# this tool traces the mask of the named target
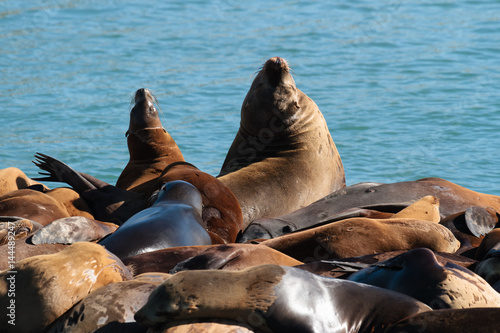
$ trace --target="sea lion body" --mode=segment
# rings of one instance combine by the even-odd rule
[[[197,188],[201,195],[203,204],[203,212],[202,217],[213,243],[234,243],[238,235],[242,230],[243,226],[243,218],[240,205],[235,196],[228,187],[219,180],[213,176],[200,170],[193,165],[186,162],[175,162],[168,166],[159,177],[155,188],[159,188],[164,184],[170,181],[181,180],[188,182]]]
[[[139,274],[149,272],[159,272],[174,273],[181,270],[196,270],[209,269],[232,270],[242,270],[252,266],[267,264],[274,264],[286,266],[293,266],[302,264],[301,262],[269,247],[257,244],[240,244],[234,243],[232,244],[201,246],[175,247],[142,254],[125,259],[124,262],[127,266],[132,266],[135,274]]]
[[[192,185],[183,181],[173,181],[163,185],[157,200],[152,206],[141,211],[133,216],[123,224],[113,233],[99,242],[122,260],[132,256],[165,248],[179,246],[202,245],[211,245],[211,239],[203,225],[202,218],[202,201],[198,190]]]
[[[54,322],[45,333],[96,332],[117,332],[129,332],[131,327],[139,331],[141,327],[135,321],[133,317],[136,311],[140,309],[146,302],[150,293],[170,275],[155,272],[154,274],[141,275],[131,280],[112,283],[102,287],[89,294]],[[147,330],[143,328],[144,333]]]
[[[263,241],[259,243],[268,246],[288,255],[300,261],[305,262],[351,257],[400,250],[409,250],[416,247],[426,247],[438,252],[455,252],[460,245],[451,232],[440,224],[428,221],[406,218],[383,219],[351,218],[322,226],[285,235]]]
[[[89,293],[110,283],[131,279],[131,274],[119,259],[107,251],[101,246],[94,243],[84,242],[78,242],[57,253],[46,255],[40,255],[22,260],[16,263],[14,267],[0,273],[0,306],[5,309],[15,300],[15,326],[11,325],[5,320],[0,321],[0,331],[5,332],[37,332],[46,327]],[[12,284],[15,285],[15,297],[8,291],[12,289]]]
[[[4,169],[0,169],[0,196],[1,196],[10,192],[35,186],[37,186],[42,190],[49,190],[46,186],[34,180],[29,178],[24,172],[17,168],[13,167],[9,167]]]
[[[343,165],[324,118],[316,104],[305,94],[296,87],[285,59],[277,57],[268,60],[256,77],[242,105],[240,127],[226,157],[218,177],[236,196],[242,208],[244,227],[259,217],[273,217],[285,214],[305,206],[326,195],[345,186],[345,178]]]
[[[326,196],[307,206],[290,213],[274,218],[265,219],[265,221],[256,221],[248,226],[244,232],[243,241],[258,238],[272,238],[292,231],[328,223],[338,214],[352,208],[366,208],[382,210],[386,207],[394,207],[398,205],[407,206],[424,197],[430,195],[435,197],[439,200],[441,220],[451,215],[464,212],[472,206],[491,207],[500,213],[500,197],[493,195],[476,192],[446,180],[438,178],[425,178],[418,180],[387,184],[373,183],[360,183],[341,189]],[[282,232],[283,228],[287,232]]]
[[[435,309],[449,308],[494,307],[500,307],[500,295],[483,279],[469,270],[449,262],[445,265],[439,264],[433,252],[428,249],[421,248],[409,251],[386,261],[362,270],[350,276],[348,280],[369,284],[403,293],[421,301]]]
[[[176,320],[206,318],[239,320],[259,331],[268,332],[369,332],[386,327],[412,314],[430,310],[428,306],[404,295],[345,280],[325,278],[295,268],[272,265],[261,265],[237,272],[212,270],[206,271],[183,271],[172,276],[153,291],[146,305],[136,313],[135,318],[141,325],[152,326]]]

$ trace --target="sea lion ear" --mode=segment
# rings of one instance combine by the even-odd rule
[[[128,137],[129,133],[129,130],[127,130],[125,134],[125,137]]]
[[[166,133],[167,133],[166,129],[163,127],[162,128],[165,134]]]

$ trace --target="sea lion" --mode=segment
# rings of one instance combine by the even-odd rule
[[[268,246],[277,250],[305,263],[315,261],[351,257],[400,250],[408,250],[418,247],[426,247],[435,251],[454,253],[460,245],[451,232],[443,226],[434,222],[405,218],[376,219],[360,218],[351,218],[322,226],[281,236],[271,239],[261,241],[260,244]]]
[[[118,227],[118,225],[111,223],[103,222],[81,216],[75,216],[59,219],[54,221],[34,233],[31,239],[33,244],[52,244],[56,243],[65,244],[70,244],[81,241],[96,241],[115,231]]]
[[[494,229],[487,233],[487,234],[482,240],[477,250],[475,255],[475,259],[482,260],[486,258],[494,252],[500,252],[500,229]]]
[[[200,320],[187,320],[170,322],[156,327],[152,327],[148,329],[147,333],[221,333],[219,332],[228,333],[254,333],[254,332],[249,325],[244,323],[233,320],[224,320],[220,319],[216,320],[210,319],[202,319]]]
[[[287,63],[283,58],[275,57],[268,60],[256,76],[242,105],[240,127],[225,159],[218,177],[236,196],[242,208],[244,228],[253,220],[262,217],[273,217],[283,215],[305,206],[324,196],[345,186],[345,178],[343,165],[324,118],[314,101],[296,87]]]
[[[206,269],[241,270],[253,266],[265,264],[276,264],[286,266],[293,266],[302,264],[301,262],[266,246],[255,244],[234,244],[199,246],[175,247],[137,255],[123,260],[126,265],[133,268],[134,275],[149,272],[160,272],[175,273],[182,270],[197,270]]]
[[[440,222],[439,205],[439,201],[434,196],[426,196],[410,205],[403,204],[399,205],[373,205],[369,207],[372,209],[360,208],[350,208],[333,215],[329,216],[328,220],[319,222],[313,219],[306,218],[296,219],[293,217],[294,213],[287,214],[293,216],[287,219],[287,215],[276,218],[263,218],[255,220],[249,225],[238,239],[238,242],[246,242],[253,239],[268,239],[298,231],[350,218],[360,217],[380,219],[387,218],[411,218],[435,222]],[[386,212],[391,210],[393,213]],[[384,210],[385,212],[377,211]]]
[[[118,188],[87,174],[76,171],[66,164],[50,156],[40,153],[36,153],[34,164],[45,172],[39,172],[43,177],[33,179],[47,181],[64,182],[71,186],[85,201],[96,219],[119,224],[123,223],[133,215],[147,207],[147,201],[149,197],[143,193],[138,193]]]
[[[10,192],[31,187],[37,187],[43,190],[50,190],[46,186],[34,180],[29,178],[24,172],[17,168],[13,167],[9,167],[4,169],[0,169],[0,196],[1,196]]]
[[[135,192],[146,193],[149,197],[153,190],[152,186],[156,181],[158,177],[169,164],[185,160],[179,148],[174,140],[166,130],[162,126],[157,110],[155,106],[156,100],[148,89],[141,88],[136,91],[134,99],[135,104],[130,113],[130,122],[129,127],[126,133],[130,158],[128,163],[120,175],[116,183],[117,187]]]
[[[5,270],[12,269],[11,264],[33,256],[57,253],[69,246],[64,244],[46,244],[34,245],[31,241],[31,235],[26,238],[21,238],[14,241],[10,240],[4,245],[0,246],[0,258],[5,258],[0,260],[0,271]]]
[[[325,260],[310,262],[305,264],[294,266],[295,267],[311,272],[318,275],[336,278],[341,278],[345,279],[360,270],[393,258],[406,252],[406,250],[400,250],[361,256],[345,258],[341,258],[333,260]],[[438,262],[443,266],[450,262],[454,264],[459,265],[465,268],[473,267],[478,261],[460,255],[442,252],[436,252],[435,255]]]
[[[64,314],[57,319],[44,333],[97,332],[102,332],[106,331],[113,332],[128,332],[132,331],[146,332],[146,328],[135,323],[133,316],[137,310],[144,306],[151,292],[160,284],[170,276],[169,274],[159,273],[153,273],[138,276],[131,280],[112,283],[102,287],[89,294]]]
[[[32,220],[41,224],[42,225],[46,225],[57,219],[70,216],[64,204],[56,199],[45,193],[36,190],[28,189],[19,189],[0,196],[0,216],[17,216]]]
[[[253,329],[264,332],[371,332],[382,329],[412,314],[430,310],[428,306],[409,297],[398,293],[345,280],[325,278],[296,268],[274,265],[260,265],[240,271],[222,271],[216,270],[179,272],[168,279],[152,292],[145,306],[135,314],[136,321],[148,327],[177,320],[207,318],[236,320],[250,325]]]
[[[185,162],[174,162],[167,167],[158,178],[157,182],[154,188],[159,188],[164,184],[170,181],[181,180],[188,182],[197,188],[202,196],[203,208],[202,219],[211,237],[214,244],[219,243],[234,243],[238,235],[242,230],[243,226],[243,218],[240,205],[235,196],[228,187],[219,180],[213,176],[200,170],[192,164]]]
[[[404,319],[388,328],[385,333],[480,333],[499,333],[500,329],[498,326],[498,319],[500,315],[500,308],[470,308],[468,309],[443,309],[419,313]]]
[[[54,254],[37,256],[17,262],[14,268],[7,271],[0,272],[0,308],[5,309],[14,304],[15,310],[14,320],[15,326],[11,325],[5,320],[0,321],[0,331],[5,332],[36,332],[46,327],[80,300],[88,294],[110,283],[131,279],[131,274],[119,259],[98,244],[86,242],[80,242],[71,245],[62,251]]]
[[[500,307],[500,295],[482,278],[471,271],[453,263],[440,264],[431,250],[423,248],[411,250],[398,256],[360,271],[350,276],[349,280],[368,284],[396,291],[411,296],[435,309],[450,308],[493,307]]]
[[[132,256],[165,248],[179,246],[202,245],[211,245],[211,239],[203,225],[202,216],[202,200],[199,191],[192,185],[186,182],[177,180],[165,184],[161,189],[157,199],[152,206],[141,211],[130,218],[113,233],[99,242],[121,259],[125,259]]]
[[[26,238],[30,233],[42,228],[42,225],[34,221],[20,217],[12,216],[0,216],[0,246],[3,245],[8,244],[9,241],[12,242],[16,240]]]
[[[351,208],[365,208],[386,211],[384,207],[394,208],[402,205],[407,206],[429,194],[439,199],[441,220],[453,214],[465,212],[471,206],[490,207],[500,213],[500,197],[476,192],[440,178],[426,178],[418,180],[387,184],[373,183],[360,183],[336,191],[305,207],[288,214],[271,219],[267,219],[264,225],[262,221],[252,222],[243,233],[247,235],[242,241],[258,238],[271,238],[281,234],[283,229],[288,232],[303,228],[326,224],[339,213]],[[265,226],[253,226],[254,223]]]

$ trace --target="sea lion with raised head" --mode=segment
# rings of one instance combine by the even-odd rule
[[[129,127],[126,133],[128,146],[130,157],[129,162],[121,173],[116,183],[117,187],[135,192],[145,193],[149,196],[155,190],[153,187],[158,177],[169,164],[185,160],[179,148],[174,140],[170,135],[163,127],[155,106],[156,100],[148,89],[141,88],[136,91],[134,99],[135,104],[130,113],[130,122]]]
[[[266,62],[255,78],[241,108],[241,122],[240,127],[225,159],[218,177],[236,196],[242,208],[244,227],[259,217],[273,217],[283,215],[305,206],[324,196],[345,186],[345,178],[343,165],[324,118],[315,102],[296,87],[289,66],[283,58],[273,57]]]
[[[248,324],[257,331],[271,332],[371,332],[382,329],[412,314],[430,310],[428,306],[408,296],[374,287],[349,281],[322,277],[296,268],[273,265],[261,265],[240,271],[221,271],[217,270],[199,271],[184,271],[173,275],[152,292],[145,306],[138,311],[135,316],[136,321],[147,326],[156,326],[163,323],[179,320],[205,318],[236,320]]]
[[[4,169],[0,169],[0,196],[13,191],[28,188],[38,188],[41,190],[49,190],[46,186],[28,177],[24,172],[17,168],[13,167],[9,167]]]
[[[199,191],[192,185],[184,181],[177,180],[165,184],[161,189],[157,199],[152,206],[141,211],[130,218],[113,233],[103,239],[99,243],[123,260],[131,256],[166,248],[179,246],[208,245],[212,244],[210,237],[203,224],[202,217],[202,200]]]

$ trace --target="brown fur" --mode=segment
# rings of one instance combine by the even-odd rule
[[[56,188],[46,192],[47,195],[59,201],[65,206],[67,211],[70,216],[82,216],[91,219],[95,219],[90,209],[85,200],[81,198],[79,194],[74,190],[69,188],[61,187],[60,188]]]
[[[282,236],[261,242],[261,244],[271,247],[296,259],[304,262],[351,257],[398,250],[407,250],[418,247],[426,247],[435,251],[448,252],[455,252],[459,247],[459,243],[448,229],[436,223],[432,222],[413,219],[385,219],[381,220],[364,218],[353,218]]]
[[[305,94],[296,87],[285,59],[276,57],[268,60],[256,77],[243,103],[241,110],[241,125],[230,148],[218,177],[235,194],[242,208],[244,228],[253,220],[262,217],[273,217],[285,214],[307,205],[338,189],[345,187],[345,179],[343,165],[324,118],[316,104]]]
[[[18,331],[37,331],[47,326],[89,293],[111,283],[130,278],[130,274],[126,268],[116,256],[112,255],[101,246],[93,243],[81,242],[72,245],[58,253],[47,255],[41,255],[22,260],[16,264],[14,268],[15,274],[4,271],[0,273],[0,306],[4,309],[8,306],[12,298],[8,296],[9,283],[6,279],[12,275],[15,279],[16,326],[9,325],[3,320],[0,324],[0,329],[5,332],[14,329]]]
[[[237,272],[233,272],[213,270],[205,271],[187,271],[177,273],[160,285],[150,296],[147,304],[137,312],[135,317],[138,322],[147,326],[153,326],[164,321],[163,312],[171,320],[176,320],[202,318],[222,318],[233,319],[239,316],[246,318],[259,311],[266,312],[276,299],[273,288],[280,282],[285,272],[280,266],[272,265],[264,265]],[[232,295],[230,297],[220,297],[224,294]],[[226,313],[225,309],[231,309],[230,314]]]
[[[187,163],[179,163],[166,168],[159,178],[155,188],[159,188],[164,184],[170,181],[181,180],[188,182],[197,188],[202,196],[203,208],[203,220],[206,226],[207,231],[212,235],[212,240],[214,244],[221,243],[234,243],[238,234],[242,229],[243,223],[241,208],[234,194],[218,179],[198,169],[194,166]]]
[[[22,189],[20,190],[12,191],[0,197],[0,216],[17,216],[29,219],[44,225],[46,225],[57,219],[70,216],[65,205],[61,202],[44,193],[35,190],[27,189]]]
[[[140,89],[136,92],[135,101],[136,103],[130,114],[130,124],[127,133],[127,140],[130,157],[129,161],[117,180],[116,186],[123,189],[143,193],[150,194],[153,190],[153,186],[156,182],[158,177],[169,164],[179,161],[184,161],[184,158],[179,148],[174,140],[167,131],[163,128],[155,106],[154,105],[155,100],[151,94],[147,89]]]
[[[480,260],[484,259],[487,255],[489,251],[496,247],[497,249],[500,248],[500,229],[494,229],[487,234],[481,242],[477,250],[475,258],[478,260]]]
[[[133,267],[135,274],[158,271],[161,272],[170,272],[178,263],[184,262],[176,268],[183,269],[199,270],[204,269],[236,270],[242,270],[252,266],[264,264],[274,264],[286,266],[293,266],[302,264],[301,262],[266,246],[255,244],[229,244],[225,245],[177,247],[142,254],[124,260],[124,263]]]
[[[4,195],[10,192],[26,188],[33,185],[41,185],[44,189],[49,190],[46,186],[27,177],[20,169],[13,167],[2,169],[0,171],[0,196]]]
[[[252,333],[254,332],[251,327],[240,322],[229,320],[207,320],[202,321],[200,320],[189,320],[173,322],[158,327],[148,329],[148,333],[219,333],[221,332],[226,333]]]

